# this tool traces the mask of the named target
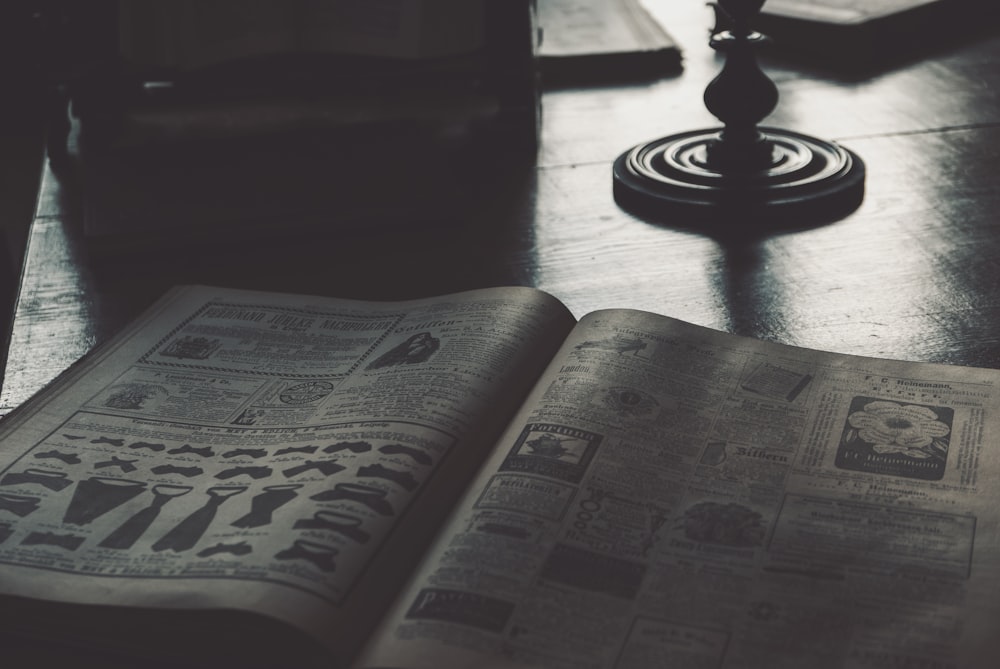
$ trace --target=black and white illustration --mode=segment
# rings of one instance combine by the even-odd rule
[[[373,431],[335,424],[298,430],[273,430],[228,425],[203,426],[193,432],[188,425],[134,418],[116,413],[78,413],[0,473],[0,523],[6,537],[0,546],[0,563],[17,564],[19,559],[52,560],[72,552],[73,564],[63,562],[58,568],[119,577],[185,578],[196,562],[199,575],[223,579],[273,571],[271,579],[315,592],[336,603],[346,596],[369,560],[451,448],[454,439],[438,431],[382,422]],[[19,521],[38,513],[48,519],[44,533]]]
[[[340,550],[335,546],[304,539],[297,539],[288,547],[273,555],[275,559],[284,561],[295,560],[301,560],[324,572],[335,572],[337,568],[336,557]]]
[[[220,507],[229,499],[246,491],[249,487],[245,485],[221,485],[208,488],[205,492],[206,498],[204,504],[196,509],[152,544],[152,550],[157,552],[167,550],[178,552],[190,550],[196,545],[208,530],[216,516]]]
[[[649,344],[642,337],[617,333],[610,337],[599,339],[584,341],[574,347],[575,351],[583,351],[592,350],[609,352],[613,352],[622,355],[627,354],[635,356],[641,356]]]
[[[19,518],[23,518],[33,513],[39,509],[42,498],[40,496],[28,495],[14,493],[0,492],[0,516],[5,515]]]
[[[282,390],[279,394],[279,399],[283,404],[296,406],[313,404],[327,397],[334,389],[334,384],[328,381],[309,381],[292,385]]]
[[[220,555],[244,556],[253,552],[253,548],[247,541],[239,541],[234,543],[230,543],[220,542],[216,544],[200,550],[196,555],[200,558],[208,558]]]
[[[540,578],[545,581],[628,600],[636,599],[648,566],[644,563],[626,559],[596,551],[558,542],[551,550],[542,567]]]
[[[940,480],[944,475],[947,463],[954,416],[953,408],[891,401],[861,396],[852,399],[836,456],[836,466],[843,469],[925,480]]]
[[[86,537],[82,535],[67,533],[60,533],[48,531],[34,531],[30,533],[20,542],[22,546],[41,546],[54,547],[68,551],[77,551],[86,539]]]
[[[112,387],[110,392],[103,401],[103,405],[108,408],[139,411],[148,408],[147,404],[151,401],[165,397],[168,393],[167,389],[162,386],[148,383],[126,383]]]
[[[602,405],[620,415],[632,418],[639,418],[653,416],[659,407],[659,403],[655,397],[644,391],[629,387],[618,386],[605,389],[601,399]]]
[[[123,550],[130,549],[156,519],[165,505],[173,499],[187,494],[193,490],[193,485],[158,484],[153,486],[151,490],[153,497],[148,506],[143,508],[127,519],[100,542],[99,547]]]
[[[259,376],[240,378],[199,371],[164,370],[150,366],[130,368],[104,390],[96,394],[88,403],[88,408],[98,412],[141,412],[148,417],[161,417],[169,419],[181,414],[221,423],[235,421],[245,409],[254,410],[258,405],[253,401],[274,382]],[[256,423],[258,417],[247,414],[253,420],[240,420],[245,424]]]
[[[258,420],[266,414],[265,410],[253,407],[249,407],[240,413],[233,421],[233,425],[238,425],[249,426],[257,424]]]
[[[207,302],[145,352],[139,361],[147,371],[160,370],[164,373],[181,370],[197,371],[217,376],[224,375],[232,383],[246,385],[253,380],[280,379],[302,382],[317,380],[333,382],[346,377],[364,359],[380,346],[381,342],[397,325],[403,314],[364,314],[247,303]],[[300,364],[304,360],[310,360],[308,365]]]
[[[267,526],[273,522],[274,514],[277,510],[297,497],[304,484],[294,483],[288,484],[276,484],[266,486],[252,498],[250,509],[245,515],[232,522],[232,527],[245,528],[253,528]]]
[[[297,520],[294,525],[294,529],[305,529],[326,531],[346,537],[359,543],[366,543],[371,539],[371,534],[361,528],[364,521],[363,517],[353,513],[348,513],[332,510],[319,510],[314,513],[312,517]]]
[[[201,467],[195,466],[182,466],[171,464],[153,466],[150,470],[153,474],[162,475],[178,475],[187,478],[197,477],[203,474],[205,470]]]
[[[635,492],[627,486],[615,490],[600,484],[589,483],[580,491],[571,514],[572,526],[565,535],[578,545],[590,547],[596,550],[604,550],[611,545],[622,555],[647,557],[661,539],[661,531],[667,524],[670,514],[665,505],[635,496]]]
[[[349,506],[362,507],[381,516],[394,516],[397,512],[390,500],[389,491],[385,488],[360,483],[340,482],[327,489],[313,495],[311,499],[322,502],[338,502]]]
[[[56,449],[51,450],[42,452],[37,452],[32,456],[36,459],[51,459],[58,460],[66,464],[80,464],[80,458],[76,453],[70,452],[63,452]]]
[[[700,464],[711,466],[718,466],[724,463],[728,459],[727,442],[722,440],[710,440],[707,444],[699,460]]]
[[[403,365],[419,364],[427,361],[440,349],[441,343],[439,338],[435,337],[429,332],[424,331],[412,335],[386,352],[380,355],[367,365],[366,369],[372,370]]]
[[[779,400],[790,403],[796,401],[809,386],[813,377],[811,372],[769,362],[763,362],[752,369],[750,373],[741,383],[741,390],[773,400]]]
[[[406,616],[407,620],[422,620],[452,622],[497,633],[503,631],[510,621],[515,609],[515,603],[477,593],[445,588],[422,588],[407,611]]]
[[[711,544],[736,548],[754,548],[762,545],[767,529],[764,519],[761,513],[742,504],[734,502],[720,502],[707,500],[698,502],[686,508],[675,528],[685,539],[699,543]]]
[[[185,360],[208,360],[222,345],[221,339],[199,336],[181,336],[169,342],[164,348],[160,350],[159,355],[167,357]]]
[[[477,509],[494,509],[506,512],[515,512],[557,522],[565,516],[578,488],[573,485],[546,480],[537,479],[530,475],[513,473],[515,474],[498,474],[492,477],[475,504]]]
[[[571,483],[579,483],[602,440],[602,435],[562,425],[539,423],[525,426],[500,468],[503,471],[527,473],[559,479]]]
[[[51,491],[60,491],[72,485],[73,481],[66,472],[57,470],[36,468],[27,468],[20,471],[11,471],[0,477],[0,486],[33,487],[45,488]]]
[[[68,506],[63,516],[63,523],[73,525],[87,525],[124,504],[145,491],[147,484],[141,481],[104,477],[90,477],[79,482],[74,490]]]

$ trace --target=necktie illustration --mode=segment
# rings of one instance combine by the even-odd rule
[[[79,456],[74,453],[64,453],[54,449],[48,451],[36,453],[33,457],[37,459],[56,459],[70,465],[79,464],[82,462]]]
[[[74,551],[82,544],[86,537],[72,534],[59,534],[51,532],[40,532],[36,531],[29,534],[21,543],[21,545],[32,545],[53,546],[63,548],[67,550]]]
[[[136,470],[137,468],[134,463],[138,461],[138,459],[133,459],[127,460],[113,455],[110,460],[99,462],[94,464],[94,469],[102,469],[110,467],[118,467],[123,472],[131,472]]]
[[[410,491],[414,490],[419,486],[419,482],[414,478],[412,473],[408,471],[398,470],[393,469],[377,463],[367,466],[363,466],[358,469],[358,476],[363,477],[371,477],[380,478],[391,481]]]
[[[194,447],[189,444],[185,444],[181,446],[167,451],[167,453],[175,455],[180,454],[195,454],[204,457],[211,457],[214,455],[214,451],[209,447]]]
[[[137,512],[123,523],[99,543],[100,547],[116,549],[129,549],[145,532],[158,516],[162,507],[173,498],[186,494],[192,490],[193,486],[166,484],[157,484],[152,489],[153,499],[150,505]]]
[[[7,473],[0,481],[0,485],[6,486],[11,485],[37,484],[54,491],[59,491],[72,484],[72,480],[68,479],[66,472],[48,470],[33,468],[28,468],[21,472]]]
[[[39,508],[41,498],[32,496],[7,493],[0,493],[0,511],[6,511],[23,518]]]
[[[336,570],[335,557],[339,551],[336,547],[303,539],[295,541],[291,546],[274,555],[275,559],[282,560],[306,560],[322,571],[332,572]]]
[[[219,507],[229,498],[246,490],[247,486],[218,486],[210,488],[206,491],[208,499],[204,505],[192,513],[151,546],[154,551],[172,550],[178,552],[189,550],[199,541],[213,521]]]
[[[231,544],[220,543],[206,548],[197,553],[197,557],[211,557],[220,554],[228,554],[236,556],[241,556],[246,555],[252,552],[252,547],[245,540],[237,543]]]
[[[393,515],[394,511],[389,501],[385,499],[387,491],[367,485],[343,482],[345,483],[338,483],[332,488],[313,495],[309,498],[318,501],[338,501],[338,500],[355,502],[363,505],[382,515],[388,516]]]
[[[78,483],[63,519],[64,523],[76,525],[86,525],[142,493],[146,488],[146,482],[104,477],[92,477]]]
[[[331,510],[321,510],[316,512],[312,518],[304,518],[297,521],[294,525],[294,529],[312,529],[333,532],[350,538],[359,543],[366,543],[370,538],[370,534],[360,528],[363,521],[360,517]]]
[[[303,484],[277,484],[264,487],[262,492],[257,495],[252,499],[250,512],[233,522],[232,526],[242,528],[252,528],[271,524],[273,512],[296,497],[298,493],[296,491]]]
[[[412,459],[419,464],[428,465],[434,464],[431,456],[419,449],[399,444],[389,444],[378,448],[380,452],[391,455],[405,455]]]
[[[325,476],[329,476],[344,470],[345,466],[338,464],[334,458],[333,460],[329,460],[319,461],[307,460],[302,464],[283,470],[284,477],[290,478],[309,471],[314,470],[318,471]]]

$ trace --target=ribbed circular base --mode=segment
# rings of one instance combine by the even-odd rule
[[[771,164],[765,169],[721,171],[708,166],[708,146],[719,139],[719,129],[696,130],[666,137],[632,148],[614,162],[614,196],[619,205],[642,215],[678,222],[683,225],[724,221],[729,225],[738,223],[747,227],[807,226],[846,215],[860,204],[863,198],[865,171],[863,162],[853,153],[835,144],[786,130],[761,127],[761,131],[773,147]]]

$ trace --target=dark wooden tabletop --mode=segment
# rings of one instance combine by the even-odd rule
[[[399,299],[502,284],[534,285],[561,298],[577,316],[605,306],[645,309],[737,334],[847,353],[1000,368],[1000,185],[1000,36],[971,35],[959,44],[930,44],[921,56],[850,73],[816,65],[777,50],[761,59],[780,92],[778,108],[764,123],[836,141],[860,155],[867,167],[866,197],[858,210],[838,222],[783,234],[707,236],[696,230],[649,222],[622,211],[612,199],[611,162],[628,147],[671,133],[719,125],[702,104],[703,89],[722,63],[706,44],[711,17],[703,3],[664,3],[663,18],[684,52],[683,72],[659,80],[544,90],[540,149],[535,164],[482,168],[486,174],[462,223],[344,232],[331,209],[314,232],[261,243],[203,248],[190,244],[139,253],[97,253],[83,238],[83,184],[72,174],[45,169],[16,304],[0,412],[9,412],[157,298],[170,284],[196,282],[364,298]],[[421,170],[419,154],[393,156]],[[730,228],[754,229],[754,219],[732,220]],[[468,163],[468,171],[493,161],[488,154]],[[339,181],[336,172],[323,176],[327,184]]]

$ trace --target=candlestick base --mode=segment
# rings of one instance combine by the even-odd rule
[[[839,218],[858,207],[863,199],[865,166],[858,156],[836,144],[784,129],[760,127],[764,140],[771,145],[770,162],[761,167],[744,167],[720,164],[709,155],[720,141],[720,129],[703,129],[672,135],[632,148],[617,159],[613,169],[613,191],[616,202],[624,208],[647,217],[694,225],[721,223],[730,225],[740,218],[752,217],[754,228],[796,226]]]

